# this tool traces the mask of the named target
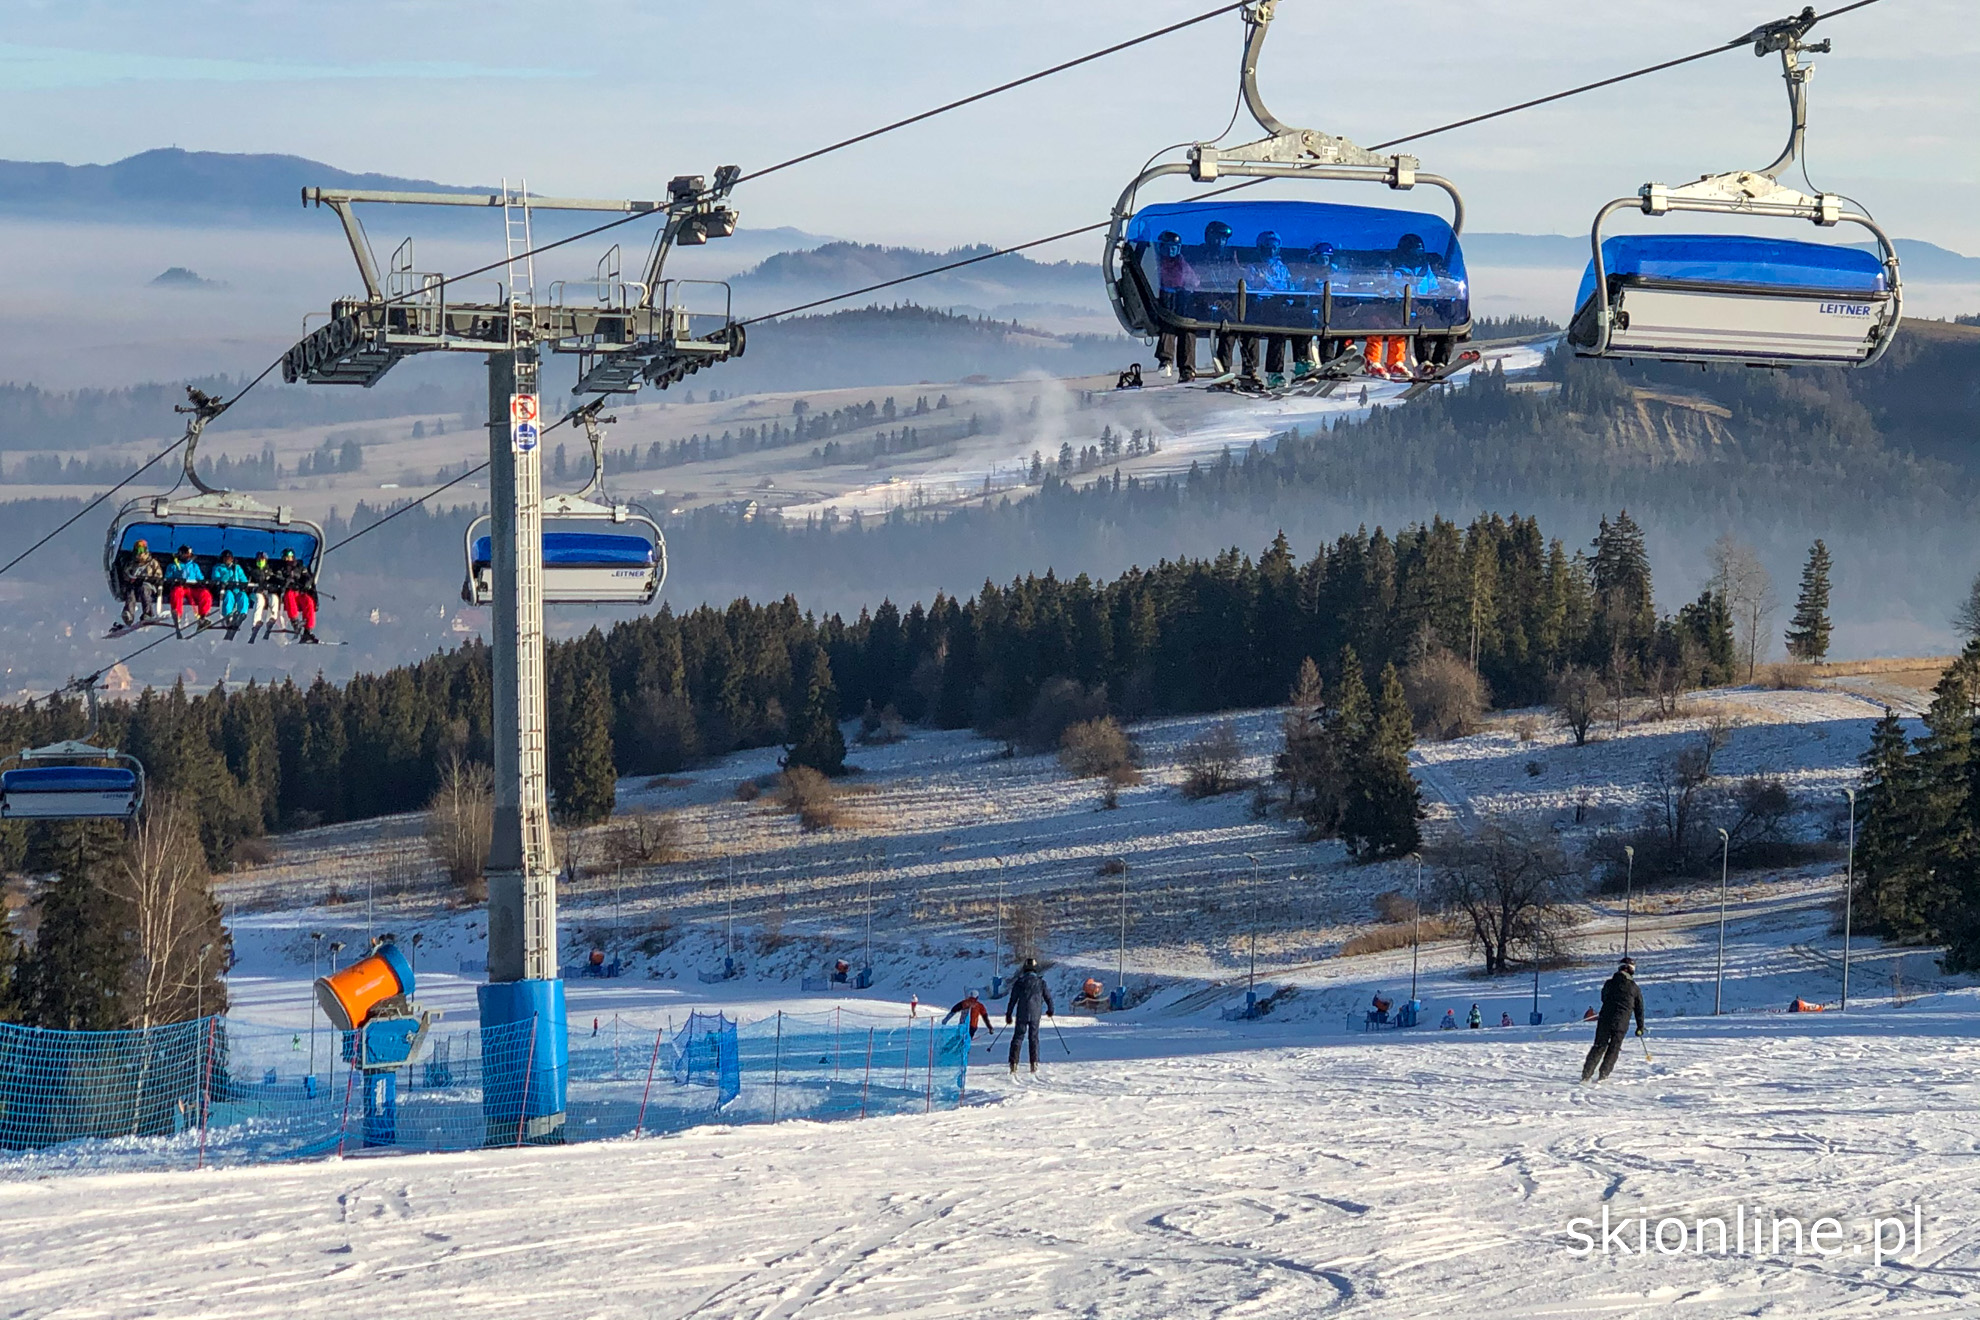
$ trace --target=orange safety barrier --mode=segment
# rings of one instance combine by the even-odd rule
[[[394,944],[381,945],[379,952],[331,975],[319,978],[315,984],[317,1000],[333,1027],[341,1032],[360,1028],[379,1004],[398,995],[411,995],[414,987],[414,977],[410,966]]]

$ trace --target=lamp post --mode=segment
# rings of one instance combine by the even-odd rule
[[[196,1019],[203,1019],[204,966],[212,948],[211,942],[200,945],[198,952],[196,983]]]
[[[1729,834],[1721,827],[1718,832],[1722,842],[1722,877],[1719,919],[1717,963],[1715,978],[1715,999],[1714,1016],[1722,1012],[1722,1000],[1727,894],[1727,873],[1729,853]]]
[[[1849,986],[1851,929],[1853,902],[1853,862],[1856,829],[1855,825],[1857,790],[1853,788],[1843,790],[1849,802],[1849,828],[1846,870],[1845,923],[1840,1011],[1846,1012]]]
[[[1411,1003],[1417,1002],[1421,895],[1423,864],[1420,852],[1415,854],[1416,874],[1412,914],[1412,974],[1410,998]]]
[[[1256,854],[1245,854],[1251,864],[1251,873],[1249,913],[1250,936],[1249,945],[1248,993],[1255,998],[1256,966],[1258,861]]]
[[[997,994],[1000,983],[1003,953],[1002,944],[1002,927],[1005,891],[1005,869],[1008,861],[1000,856],[996,859],[998,867],[998,876],[994,922],[993,960],[992,964],[991,993],[993,997]]]
[[[314,985],[318,977],[319,958],[322,951],[323,933],[319,931],[311,932],[312,948],[312,969],[310,1003],[311,1007],[310,1044],[310,1072],[313,1076],[316,1054],[317,1022],[318,1007],[315,994]]]
[[[1117,962],[1117,990],[1125,1000],[1125,941],[1127,926],[1129,865],[1125,858],[1119,858],[1121,865],[1121,882],[1119,924],[1119,938]]]
[[[1626,872],[1625,923],[1623,953],[1624,958],[1629,957],[1633,888],[1633,868],[1635,849],[1630,845],[1625,845],[1624,849],[1627,867]]]

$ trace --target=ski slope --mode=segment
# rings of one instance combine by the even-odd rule
[[[968,735],[917,732],[903,744],[856,750],[855,825],[817,836],[732,791],[775,753],[742,753],[689,777],[621,784],[621,810],[666,806],[683,822],[686,858],[648,873],[588,878],[566,894],[567,962],[593,938],[632,963],[627,978],[567,984],[576,1030],[644,1032],[706,1005],[752,1018],[781,1009],[905,1013],[909,994],[939,1008],[988,977],[995,893],[1042,905],[1055,995],[1090,973],[1114,979],[1121,883],[1096,864],[1129,855],[1128,1012],[1092,1017],[1062,1010],[1039,1077],[1005,1075],[1001,1037],[978,1048],[961,1110],[863,1122],[722,1127],[566,1148],[0,1182],[0,1316],[282,1317],[353,1311],[444,1316],[743,1317],[1875,1316],[1969,1314],[1980,1257],[1971,1114],[1980,1103],[1980,988],[1935,970],[1931,953],[1854,941],[1849,1013],[1785,1014],[1795,996],[1834,1006],[1841,990],[1840,862],[1732,878],[1720,984],[1717,883],[1640,888],[1628,919],[1649,1010],[1652,1062],[1632,1042],[1608,1084],[1575,1083],[1591,1031],[1580,1019],[1622,946],[1624,915],[1614,896],[1591,895],[1570,938],[1574,965],[1486,980],[1461,939],[1342,957],[1379,889],[1409,888],[1408,866],[1357,867],[1233,796],[1188,803],[1176,791],[1178,753],[1212,718],[1138,724],[1148,774],[1109,811],[1046,757],[1007,758]],[[1437,826],[1503,813],[1555,826],[1571,847],[1639,809],[1653,762],[1729,715],[1722,774],[1778,773],[1820,818],[1882,712],[1854,694],[1737,690],[1700,694],[1689,717],[1609,729],[1584,748],[1549,726],[1522,741],[1515,718],[1415,755]],[[366,928],[364,875],[377,875],[376,928],[421,933],[421,1000],[471,1021],[481,919],[416,878],[418,821],[409,817],[290,836],[277,862],[222,885],[237,949],[233,1013],[305,1028],[312,929],[358,944]],[[1839,1254],[1760,1249],[1636,1254],[1635,1224],[1754,1216],[1837,1221]],[[837,954],[861,953],[867,884],[877,890],[873,991],[839,997],[798,994],[798,978]],[[1364,1035],[1360,1018],[1372,994],[1404,999],[1413,986],[1427,1009],[1421,1030]],[[693,975],[719,958],[730,893],[746,974],[714,985]],[[1573,1222],[1607,1210],[1631,1252],[1581,1253]],[[1275,744],[1276,711],[1232,717],[1256,771]],[[1253,924],[1264,1019],[1224,1021],[1246,995]],[[1435,1030],[1476,1002],[1487,1030]],[[1265,875],[1257,908],[1243,879],[1255,854]],[[638,942],[665,921],[670,943],[645,953]]]
[[[1967,1314],[1980,1252],[1972,1190],[1975,1002],[1964,994],[1890,1013],[1660,1021],[1653,1065],[1632,1051],[1608,1085],[1573,1083],[1586,1033],[1576,1029],[1267,1038],[1207,1027],[1125,1030],[1073,1023],[1037,1081],[986,1076],[976,1102],[958,1112],[855,1123],[724,1129],[581,1147],[0,1185],[0,1312],[17,1316],[287,1317],[306,1314],[643,1317],[1188,1317],[1684,1315],[1855,1316]],[[1575,1255],[1570,1219],[1732,1215],[1837,1217],[1842,1254]],[[1914,1205],[1926,1239],[1877,1261],[1865,1234],[1876,1217],[1911,1223]]]

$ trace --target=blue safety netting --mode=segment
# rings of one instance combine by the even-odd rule
[[[717,1106],[725,1105],[739,1096],[741,1085],[740,1059],[736,1023],[724,1014],[695,1012],[674,1040],[674,1080],[677,1085],[713,1086],[717,1091]]]
[[[959,1104],[966,1081],[968,1035],[962,1026],[834,1012],[740,1023],[722,1014],[693,1014],[685,1025],[616,1018],[598,1025],[571,1023],[564,1124],[559,1135],[545,1137],[537,1128],[541,1104],[527,1092],[544,1074],[531,1057],[552,1036],[533,1021],[430,1033],[409,1066],[369,1074],[351,1066],[351,1034],[265,1026],[216,1017],[123,1033],[46,1031],[0,1024],[0,1179],[40,1176],[51,1172],[231,1165],[401,1152],[456,1151],[555,1140],[575,1142],[685,1129],[704,1122],[747,1123],[799,1117],[824,1120],[923,1112]]]
[[[620,534],[598,533],[545,532],[542,539],[544,564],[554,567],[651,567],[655,559],[654,543],[645,536],[634,533]],[[477,569],[492,564],[491,538],[484,536],[474,539],[473,560]]]
[[[1886,292],[1886,273],[1881,259],[1870,251],[1840,245],[1754,236],[1699,234],[1642,234],[1613,236],[1602,243],[1603,263],[1609,276],[1668,284],[1739,288],[1768,291],[1787,290],[1861,296]],[[1575,301],[1577,309],[1585,304],[1594,290],[1595,272],[1592,261],[1585,271]]]
[[[1253,326],[1346,332],[1396,328],[1449,329],[1468,323],[1468,279],[1461,246],[1449,223],[1433,213],[1307,201],[1237,201],[1209,200],[1150,204],[1134,213],[1122,235],[1160,307],[1194,320]],[[1245,296],[1241,305],[1234,297],[1242,282]]]

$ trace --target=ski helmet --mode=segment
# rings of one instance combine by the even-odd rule
[[[1035,957],[1027,957],[1023,963],[1023,970],[1027,972],[1034,972],[1038,971],[1038,963]]]
[[[1619,964],[1619,971],[1633,975],[1635,968],[1634,960],[1628,957],[1624,957]]]

